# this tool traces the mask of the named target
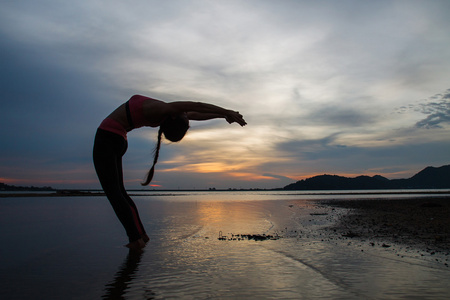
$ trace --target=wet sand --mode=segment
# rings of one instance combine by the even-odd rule
[[[342,208],[348,211],[337,219],[335,224],[324,229],[327,235],[327,239],[342,239],[356,242],[360,245],[369,245],[373,247],[382,247],[394,252],[401,256],[407,255],[438,262],[448,267],[450,250],[450,197],[426,197],[415,199],[388,199],[352,200],[343,200],[323,201],[319,204],[334,208]]]

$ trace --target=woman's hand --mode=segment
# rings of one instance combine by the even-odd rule
[[[226,121],[230,124],[235,122],[242,126],[244,126],[247,124],[243,117],[239,112],[230,110],[228,112],[227,110],[227,115],[225,117]]]

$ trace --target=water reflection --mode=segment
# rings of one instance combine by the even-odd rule
[[[0,299],[67,299],[68,294],[72,299],[187,299],[378,299],[447,299],[450,294],[450,268],[430,263],[437,255],[429,255],[428,261],[422,259],[420,255],[400,256],[391,248],[375,247],[366,242],[323,235],[319,228],[328,220],[339,216],[338,211],[323,207],[317,207],[310,201],[196,201],[157,201],[152,198],[138,197],[143,219],[151,238],[144,253],[127,252],[116,245],[123,239],[120,225],[111,213],[107,200],[100,197],[72,198],[57,198],[3,199],[0,203],[0,240],[9,242],[1,244],[0,272],[2,279],[0,286]],[[279,232],[284,237],[278,240],[252,241],[244,240],[221,241],[217,239],[220,230],[224,235],[237,234],[272,234]],[[28,242],[26,247],[17,247],[24,239]]]
[[[124,296],[130,288],[133,282],[136,277],[136,273],[139,265],[141,261],[144,251],[138,251],[130,249],[128,254],[125,260],[119,270],[115,275],[113,281],[105,286],[105,293],[102,297],[102,299],[125,299]],[[146,292],[147,296],[140,299],[154,299],[151,290],[146,288]]]
[[[448,271],[410,263],[404,258],[393,257],[380,248],[354,246],[348,241],[325,238],[319,229],[325,221],[338,213],[309,203],[292,201],[178,202],[159,204],[148,201],[147,212],[152,215],[149,222],[152,241],[148,244],[145,255],[130,252],[113,281],[106,286],[103,299],[127,299],[182,298],[205,299],[220,298],[261,299],[265,298],[280,299],[377,299],[419,297],[444,298],[448,293]],[[217,240],[220,230],[225,236],[234,233],[273,234],[284,229],[283,238],[276,240]]]
[[[196,223],[200,224],[206,229],[213,230],[213,237],[217,238],[220,230],[224,235],[239,234],[264,234],[273,228],[274,224],[272,220],[272,213],[267,209],[261,205],[255,205],[254,203],[246,201],[234,202],[199,202],[197,205],[197,209],[196,213],[197,217]]]

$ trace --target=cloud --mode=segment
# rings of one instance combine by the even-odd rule
[[[445,93],[441,94],[437,94],[429,98],[430,102],[424,103],[419,105],[419,108],[422,113],[428,115],[425,119],[421,120],[416,123],[416,127],[429,129],[434,128],[443,128],[444,125],[450,123],[450,88]]]
[[[286,154],[285,155],[297,157],[301,160],[313,161],[325,157],[341,157],[341,159],[343,155],[352,155],[356,148],[352,149],[344,145],[338,143],[337,140],[340,134],[334,134],[323,138],[315,139],[294,140],[290,141],[282,142],[277,145],[278,150]]]
[[[373,160],[373,156],[399,155],[407,170],[412,162],[400,149],[428,144],[437,149],[448,144],[449,91],[430,97],[434,93],[448,87],[450,58],[448,33],[450,1],[435,1],[431,4],[418,1],[401,2],[321,1],[225,1],[134,1],[133,5],[119,1],[77,1],[69,4],[51,0],[41,1],[5,1],[0,12],[0,99],[2,106],[0,122],[2,144],[0,172],[19,178],[34,174],[35,178],[61,178],[65,168],[70,180],[94,178],[91,162],[92,141],[96,128],[103,118],[132,95],[138,93],[168,101],[189,100],[208,102],[240,111],[250,124],[244,128],[230,126],[221,120],[197,123],[183,142],[175,145],[164,145],[158,165],[161,186],[179,185],[170,180],[176,178],[197,186],[205,182],[235,187],[246,180],[268,186],[278,184],[283,176],[292,178],[329,170],[352,172],[373,167],[376,161],[380,170],[396,163],[395,159]],[[129,134],[129,150],[123,162],[129,183],[138,185],[151,162],[156,131],[147,128]],[[82,165],[86,172],[72,172]],[[411,158],[421,160],[412,150]],[[43,169],[48,176],[39,177]]]
[[[432,141],[417,139],[409,139],[407,143],[385,142],[375,146],[371,145],[346,146],[336,143],[336,137],[331,136],[323,139],[303,141],[296,141],[279,144],[280,152],[284,156],[297,158],[291,159],[291,163],[285,165],[285,173],[295,178],[301,178],[310,177],[312,173],[316,175],[327,173],[331,174],[352,175],[369,174],[367,175],[383,174],[387,177],[394,178],[405,178],[412,175],[426,165],[442,165],[448,163],[448,150],[450,146],[450,142]],[[409,168],[401,167],[409,164]],[[398,171],[403,168],[403,172]]]
[[[395,110],[398,115],[404,115],[416,118],[414,125],[415,128],[420,129],[443,129],[446,125],[450,123],[450,89],[447,89],[445,92],[436,94],[425,99],[396,108]],[[428,117],[423,118],[424,114]]]
[[[332,104],[332,105],[321,107],[311,113],[309,118],[312,123],[317,124],[332,125],[336,127],[353,127],[366,126],[374,122],[376,117],[372,114],[366,111],[360,109],[348,108],[344,105],[340,105]]]
[[[450,115],[449,115],[447,110],[447,112],[439,113],[434,113],[430,115],[426,118],[416,123],[416,126],[420,128],[428,128],[426,129],[435,128],[444,128],[439,124],[446,123],[450,123]]]
[[[263,176],[269,177],[277,179],[284,181],[293,181],[293,179],[286,176],[278,175],[276,174],[264,173]]]

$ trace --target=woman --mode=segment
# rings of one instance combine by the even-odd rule
[[[242,126],[247,124],[239,112],[225,109],[211,104],[196,102],[183,101],[167,103],[162,101],[138,95],[134,95],[125,103],[112,112],[100,125],[97,131],[94,144],[93,157],[96,171],[103,189],[115,212],[125,229],[130,242],[126,246],[132,249],[141,249],[149,239],[141,222],[136,205],[126,192],[123,181],[122,158],[127,149],[127,132],[144,126],[159,127],[157,145],[154,157],[153,165],[148,173],[145,182],[141,185],[147,185],[151,182],[158,157],[163,133],[165,138],[173,142],[178,142],[183,138],[189,127],[189,120],[206,120],[218,118],[223,118],[230,124],[235,122]]]

